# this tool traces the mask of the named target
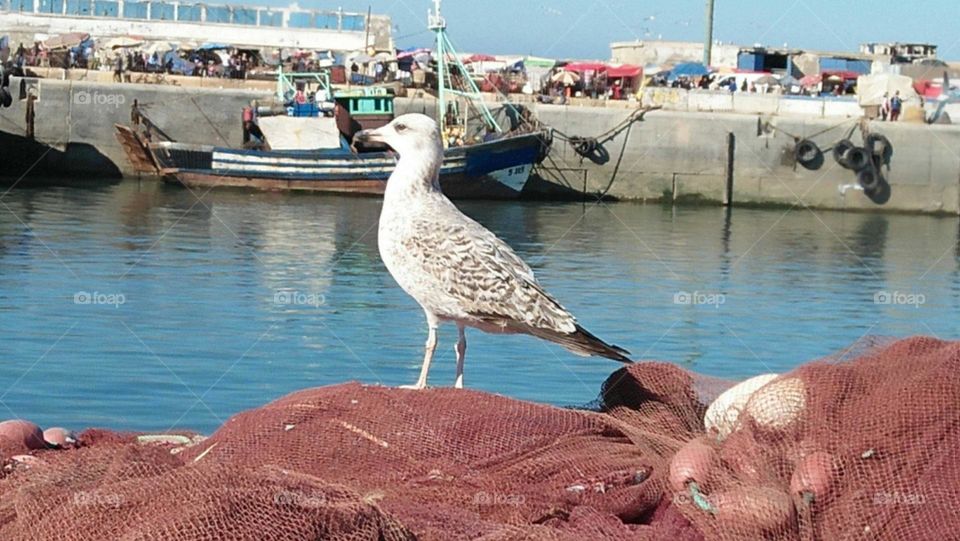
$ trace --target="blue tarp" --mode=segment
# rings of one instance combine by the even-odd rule
[[[678,64],[671,70],[669,78],[673,79],[682,76],[694,77],[706,75],[711,71],[701,63],[691,62],[689,63],[684,63]]]
[[[211,50],[226,49],[230,48],[230,45],[219,43],[215,43],[207,42],[197,47],[197,50]]]
[[[168,51],[163,56],[162,61],[164,70],[166,70],[167,64],[170,63],[170,71],[176,74],[191,75],[193,74],[195,67],[195,63],[182,58],[174,51]]]

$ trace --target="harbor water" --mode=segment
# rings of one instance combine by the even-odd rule
[[[149,181],[0,185],[0,418],[24,417],[40,424],[156,431],[191,429],[209,433],[234,414],[299,389],[354,380],[389,385],[412,383],[418,374],[426,332],[424,315],[387,273],[376,250],[379,199],[236,191],[194,191]],[[731,379],[787,370],[803,362],[835,352],[864,337],[924,334],[956,339],[960,297],[960,260],[957,218],[812,211],[802,207],[761,210],[604,203],[463,202],[461,208],[509,242],[534,269],[542,283],[594,334],[630,350],[636,358],[670,361],[690,370]],[[620,365],[603,358],[579,358],[556,346],[523,336],[494,336],[468,330],[466,386],[559,406],[583,404],[595,399],[602,381]],[[452,385],[454,328],[442,327],[430,385]]]

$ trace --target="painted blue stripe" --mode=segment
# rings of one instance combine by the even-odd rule
[[[510,167],[534,164],[540,147],[532,145],[528,147],[513,148],[488,152],[468,152],[467,157],[466,174],[479,176]]]
[[[360,171],[351,173],[293,173],[280,171],[258,170],[234,170],[213,168],[211,169],[179,169],[179,172],[219,176],[224,177],[245,177],[286,180],[324,181],[361,180],[381,180],[385,181],[389,178],[390,172],[379,173],[369,173]],[[443,168],[442,176],[464,173],[465,167]]]
[[[214,147],[213,152],[273,158],[325,159],[362,159],[349,150],[340,148],[334,149],[294,150],[288,150],[268,151],[252,149],[241,149],[222,147]],[[390,156],[385,152],[371,152],[369,153],[364,153],[363,156],[382,158],[386,158]]]
[[[211,174],[232,177],[248,177],[290,180],[306,180],[311,181],[364,179],[387,180],[391,171],[378,172],[368,171],[372,167],[391,167],[394,163],[390,155],[384,152],[366,153],[361,156],[340,149],[273,151],[264,151],[216,147],[213,152],[223,155],[234,155],[235,159],[221,157],[215,158],[212,169],[181,169],[181,171],[199,174]],[[522,165],[530,165],[535,162],[540,148],[540,141],[532,135],[446,150],[442,172],[443,176],[464,173],[469,176],[483,176],[495,171]],[[270,158],[280,159],[289,158],[304,160],[339,160],[335,164],[289,163],[269,162]],[[218,163],[249,167],[239,169],[226,169],[217,167]],[[284,171],[289,168],[317,169],[318,172],[298,172]],[[256,163],[245,159],[247,157],[267,158],[269,161]],[[465,162],[465,165],[450,166],[451,161]],[[386,159],[391,163],[369,163]]]
[[[394,161],[383,163],[371,163],[368,160],[332,163],[290,163],[268,162],[255,162],[238,159],[228,159],[221,157],[217,157],[212,160],[214,168],[219,164],[225,164],[247,166],[251,169],[276,168],[297,168],[320,169],[335,169],[350,170],[370,168],[372,167],[379,168],[387,167],[393,169],[397,163]],[[445,160],[443,167],[446,168],[450,167],[454,160]],[[467,162],[461,157],[455,160],[462,164]]]

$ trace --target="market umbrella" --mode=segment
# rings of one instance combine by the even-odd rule
[[[161,54],[171,50],[175,50],[179,47],[177,43],[165,42],[154,42],[146,45],[144,50],[147,54],[151,54],[156,53]]]
[[[593,71],[598,73],[607,70],[607,65],[600,62],[571,62],[564,65],[563,70],[568,71],[582,73],[589,71]]]
[[[671,72],[671,76],[674,78],[682,76],[694,77],[707,75],[711,71],[701,63],[693,62],[689,62],[687,63],[681,63],[676,65]]]
[[[789,90],[796,86],[802,86],[799,80],[791,76],[787,75],[780,79],[780,85]]]
[[[771,75],[764,75],[757,79],[754,83],[756,85],[775,85],[779,86],[781,83],[781,81],[775,77]]]
[[[580,80],[580,76],[576,73],[571,71],[561,71],[551,76],[551,81],[555,83],[561,83],[565,86],[572,86],[576,84]]]
[[[231,46],[226,44],[221,43],[211,42],[206,42],[197,47],[198,50],[212,50],[227,49]]]
[[[144,40],[126,36],[121,36],[119,37],[112,38],[103,43],[103,48],[113,49],[122,48],[127,48],[140,46],[144,44]]]
[[[615,66],[611,66],[606,70],[607,78],[631,78],[636,77],[642,74],[642,68],[639,66],[626,64]]]
[[[807,75],[801,78],[799,82],[801,86],[807,88],[815,86],[822,82],[822,76],[819,74],[810,74],[812,75]]]
[[[483,54],[473,54],[464,61],[464,63],[485,62],[491,62],[498,60],[494,56]]]
[[[51,37],[43,42],[43,46],[51,50],[66,48],[76,47],[89,38],[89,33],[72,32],[74,33],[67,33]]]
[[[409,49],[402,51],[397,54],[397,59],[403,59],[416,56],[425,54],[429,55],[432,51],[426,48],[409,48]]]
[[[523,63],[525,67],[529,67],[552,68],[556,65],[556,60],[548,58],[538,57],[532,56],[528,56],[523,58]]]

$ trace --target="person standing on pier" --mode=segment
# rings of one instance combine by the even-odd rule
[[[124,69],[123,56],[120,52],[117,52],[115,56],[114,69],[114,82],[123,82],[123,73]]]
[[[902,107],[902,99],[900,96],[900,92],[896,91],[894,96],[890,99],[890,121],[897,121],[900,115]]]
[[[879,111],[881,121],[887,121],[889,114],[890,114],[891,100],[888,93],[884,92],[882,100]]]

